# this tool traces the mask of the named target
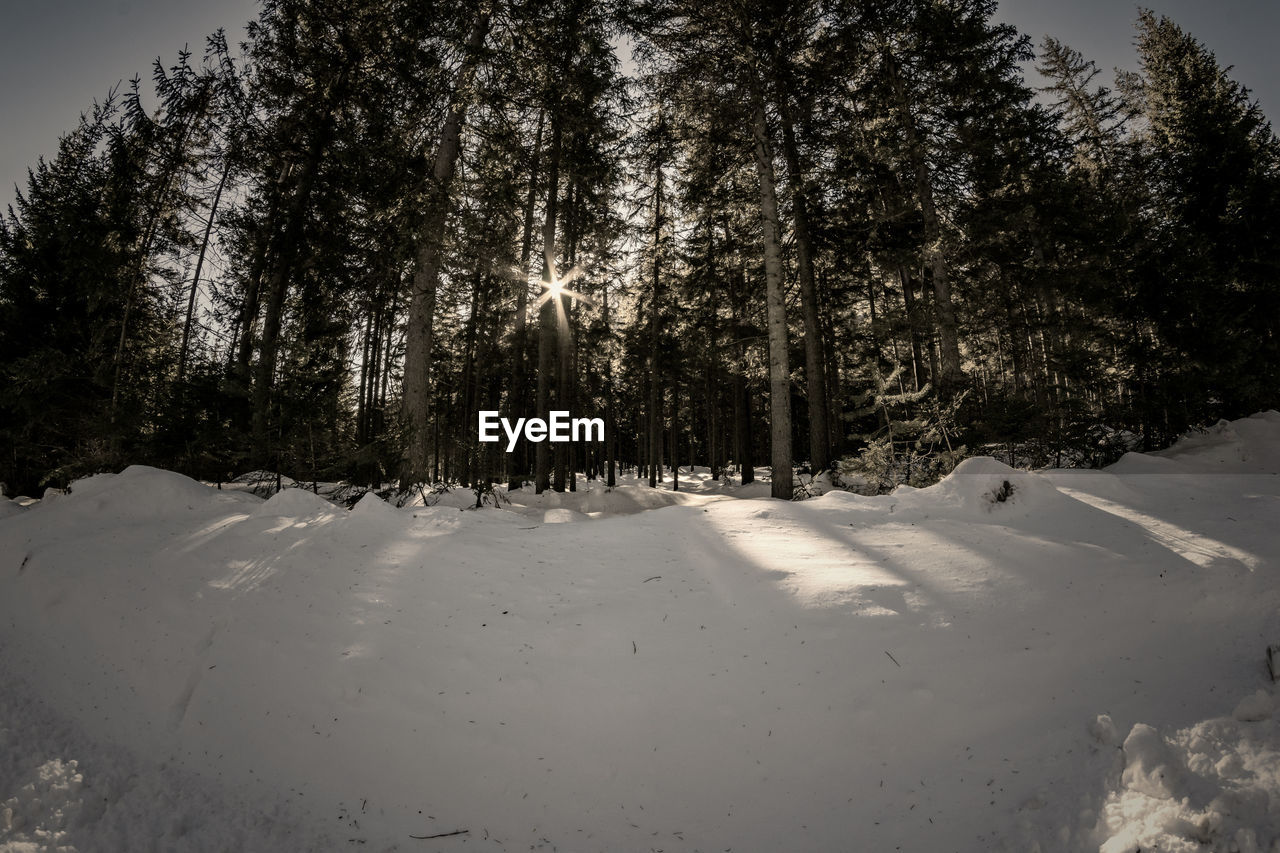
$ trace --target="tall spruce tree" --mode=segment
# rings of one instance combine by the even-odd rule
[[[1150,237],[1142,253],[1145,269],[1140,296],[1169,350],[1162,393],[1165,417],[1174,431],[1207,418],[1242,416],[1274,401],[1280,341],[1273,320],[1280,310],[1280,143],[1258,105],[1206,47],[1167,18],[1144,9],[1138,19],[1137,42],[1141,76],[1134,98],[1144,120],[1141,137],[1152,202],[1146,212]]]

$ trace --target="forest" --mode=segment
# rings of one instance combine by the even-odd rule
[[[559,490],[631,469],[653,485],[694,464],[747,483],[766,465],[774,498],[803,496],[806,476],[858,474],[876,490],[934,482],[969,455],[990,455],[1026,466],[1092,467],[1167,445],[1186,430],[1277,406],[1280,390],[1280,143],[1255,99],[1194,35],[1149,10],[1135,18],[1136,71],[1109,72],[1052,36],[1038,43],[997,20],[995,0],[487,0],[463,5],[384,0],[267,0],[242,35],[212,34],[201,50],[181,50],[94,102],[12,200],[0,230],[0,475],[8,494],[36,494],[86,475],[142,462],[218,483],[250,471],[280,472],[301,482],[344,481],[403,496],[430,488]],[[604,441],[480,443],[478,412],[495,410],[513,421],[560,411],[605,422]]]

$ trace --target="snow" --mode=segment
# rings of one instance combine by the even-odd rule
[[[305,815],[289,803],[260,803],[172,763],[155,764],[140,762],[137,755],[122,746],[87,740],[82,730],[29,692],[29,684],[6,681],[0,698],[0,848],[7,853],[87,850],[91,851],[316,850],[338,849],[347,839],[335,837],[327,827],[308,826]],[[53,753],[60,751],[73,752],[81,758],[65,760]]]
[[[284,488],[256,508],[255,515],[265,517],[287,517],[291,518],[330,517],[336,516],[339,511],[331,502],[303,488]]]
[[[1274,712],[1275,702],[1273,697],[1265,690],[1258,690],[1253,694],[1241,700],[1232,715],[1237,720],[1243,722],[1257,722],[1269,719]]]
[[[1149,725],[1136,724],[1122,746],[1124,767],[1119,785],[1107,796],[1098,830],[1106,839],[1100,853],[1129,853],[1136,850],[1156,850],[1180,853],[1209,850],[1243,853],[1271,853],[1280,847],[1280,727],[1268,715],[1246,721],[1237,713],[1235,719],[1219,718],[1207,720],[1165,736]]]
[[[471,510],[475,493],[455,489],[430,506],[393,507],[370,493],[348,511],[301,487],[265,499],[140,466],[74,483],[70,494],[26,506],[0,505],[0,851],[368,849],[767,851],[885,850],[964,851],[1280,850],[1280,724],[1263,654],[1280,639],[1280,413],[1217,425],[1158,455],[1129,454],[1107,471],[1017,471],[988,458],[969,459],[939,486],[868,497],[835,490],[799,503],[769,500],[765,481],[744,487],[682,469],[679,493],[626,479],[614,490],[581,479],[572,494],[503,493],[502,509]]]

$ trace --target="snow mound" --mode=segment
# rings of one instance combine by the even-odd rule
[[[590,517],[578,511],[567,508],[562,507],[558,508],[549,508],[541,512],[541,520],[545,523],[566,523],[586,520]]]
[[[1155,455],[1138,452],[1127,452],[1116,463],[1103,469],[1111,474],[1124,476],[1154,474],[1178,474],[1186,472],[1186,467],[1176,460]]]
[[[279,517],[300,518],[323,514],[334,514],[338,511],[332,503],[306,489],[300,488],[287,488],[280,491],[258,507],[255,514],[264,517]]]
[[[351,535],[376,537],[393,536],[409,523],[410,516],[417,517],[430,510],[420,507],[411,514],[402,513],[391,503],[371,491],[365,493],[346,515],[348,522],[356,527]]]
[[[354,518],[379,519],[392,519],[396,517],[395,510],[384,500],[378,497],[373,491],[365,493],[352,509],[350,515]]]
[[[1125,766],[1117,788],[1106,798],[1099,823],[1102,853],[1131,853],[1140,849],[1189,853],[1209,850],[1266,853],[1280,849],[1280,733],[1280,724],[1266,716],[1242,721],[1238,709],[1235,718],[1217,718],[1204,721],[1166,737],[1149,725],[1136,724],[1123,744]],[[1271,705],[1275,698],[1261,690],[1240,704]]]
[[[216,503],[228,503],[236,500],[183,475],[142,465],[133,465],[118,474],[99,474],[74,482],[68,496],[58,500],[91,512],[101,511],[117,517],[144,519],[159,516],[167,516],[205,509]]]
[[[1155,728],[1145,724],[1139,723],[1133,727],[1122,746],[1126,764],[1121,781],[1127,789],[1157,799],[1168,799],[1178,795],[1181,791],[1185,771],[1180,763],[1179,758]]]
[[[455,485],[454,487],[433,489],[417,488],[411,489],[408,494],[400,493],[397,505],[405,509],[414,509],[433,508],[462,510],[474,506],[475,494],[470,490]]]
[[[1088,730],[1094,740],[1101,745],[1106,746],[1117,747],[1121,745],[1120,733],[1109,714],[1103,714],[1096,717],[1089,725]]]
[[[524,489],[504,493],[503,509],[543,523],[579,521],[617,517],[675,506],[704,505],[708,502],[722,500],[729,492],[720,493],[723,483],[715,483],[699,474],[691,475],[681,471],[680,492],[671,491],[669,478],[661,487],[652,489],[631,478],[613,487],[606,487],[602,481],[579,480],[575,491],[556,492],[551,490],[536,494]],[[474,504],[474,493],[464,492],[470,503]],[[715,489],[706,484],[714,483]]]
[[[1273,410],[1233,421],[1222,420],[1208,429],[1192,431],[1184,435],[1170,448],[1151,454],[1127,454],[1111,469],[1117,473],[1169,473],[1182,471],[1198,473],[1221,473],[1280,474],[1280,413]]]
[[[1274,711],[1275,703],[1274,699],[1266,690],[1258,690],[1254,694],[1243,699],[1237,706],[1233,713],[1234,720],[1244,722],[1258,722],[1270,719]]]
[[[629,514],[684,503],[682,493],[663,490],[651,490],[646,487],[623,485],[611,489],[595,487],[582,494],[577,510],[585,514],[603,513],[611,515]],[[681,488],[686,490],[691,485],[687,479],[682,479]]]
[[[973,520],[990,520],[999,523],[1012,518],[1023,518],[1033,515],[1041,516],[1069,506],[1079,506],[1078,502],[1064,495],[1043,475],[1015,469],[990,457],[973,457],[963,461],[954,471],[938,484],[925,489],[897,488],[892,495],[904,509],[950,511],[961,517]]]

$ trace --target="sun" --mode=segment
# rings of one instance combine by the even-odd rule
[[[594,304],[593,300],[586,294],[570,289],[570,285],[582,275],[582,270],[576,265],[562,275],[551,264],[549,280],[539,281],[542,291],[535,305],[535,309],[546,303],[554,301],[558,305],[562,305],[561,297],[588,304]]]

